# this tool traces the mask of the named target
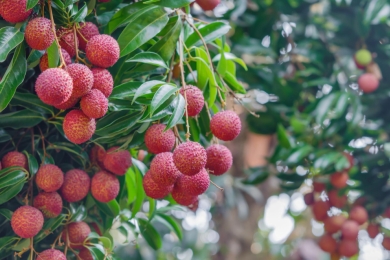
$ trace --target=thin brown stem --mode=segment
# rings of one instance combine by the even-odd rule
[[[66,67],[66,64],[64,58],[62,54],[61,47],[59,43],[58,38],[56,33],[55,24],[54,20],[53,15],[51,4],[51,0],[48,0],[48,6],[49,12],[52,28],[53,33],[55,37],[55,41],[57,45],[59,53],[61,63],[59,67],[62,68],[62,67]]]
[[[33,239],[35,238],[31,237],[33,238],[30,238],[30,255],[29,259],[32,260],[34,259],[34,254]]]
[[[210,180],[210,183],[220,190],[220,191],[224,191],[225,190],[221,187],[217,185],[217,184]]]
[[[183,58],[183,43],[182,36],[180,36],[179,43],[180,55],[179,53],[180,59],[180,63],[181,75],[182,87],[186,88],[185,77],[184,73]],[[187,98],[186,89],[184,89],[184,96],[186,104],[185,108],[186,122],[187,129],[186,136],[186,141],[188,141],[191,135],[190,132],[189,120],[188,111],[188,103]]]

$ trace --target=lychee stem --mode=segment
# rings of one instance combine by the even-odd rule
[[[181,75],[182,87],[186,87],[184,71],[183,60],[183,45],[182,35],[181,35],[179,40],[179,44],[180,54],[179,52],[180,60],[180,64],[179,64],[181,71]],[[184,91],[184,96],[186,104],[185,108],[186,122],[187,131],[186,136],[186,141],[188,141],[191,135],[190,133],[190,129],[188,115],[188,104],[186,91]]]
[[[66,68],[66,64],[64,58],[62,54],[61,47],[59,43],[58,38],[56,34],[54,18],[53,19],[53,14],[51,4],[51,0],[48,0],[48,6],[49,12],[52,28],[52,30],[54,34],[56,44],[58,48],[60,59],[61,63],[59,67],[61,68],[65,66]]]
[[[221,187],[217,185],[217,184],[210,180],[210,183],[220,190],[220,191],[224,191],[225,190]]]
[[[34,259],[34,252],[33,241],[34,237],[30,238],[30,248],[29,246],[30,250],[30,254],[29,259],[32,260]]]
[[[81,61],[86,65],[86,66],[91,67],[84,59],[80,58],[78,53],[79,53],[78,43],[77,38],[77,31],[76,24],[74,24],[73,29],[74,38],[74,42],[76,54],[76,62]],[[85,39],[83,36],[82,37]]]

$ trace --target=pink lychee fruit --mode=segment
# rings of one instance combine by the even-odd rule
[[[221,140],[226,141],[231,141],[235,139],[239,134],[241,130],[241,123],[240,119],[236,113],[232,111],[223,111],[218,113],[213,116],[210,122],[210,129],[214,136]]]
[[[190,141],[186,141],[188,142],[183,143],[176,147],[173,153],[173,159],[177,169],[182,173],[186,175],[194,175],[198,173],[206,166],[207,158],[207,154],[205,149],[198,143]]]
[[[233,157],[229,149],[225,146],[217,144],[213,144],[215,145],[212,145],[206,149],[207,157],[206,169],[210,170],[210,174],[216,175],[218,176],[223,174],[227,172],[231,167],[233,163]]]
[[[145,192],[147,196],[152,198],[155,199],[162,199],[172,192],[173,188],[173,185],[165,186],[166,185],[161,185],[153,181],[150,171],[148,171],[145,175],[143,179],[143,187]]]
[[[103,68],[107,68],[112,66],[116,63],[119,58],[120,52],[120,48],[118,42],[112,37],[108,35],[94,35],[88,42],[86,48],[86,55],[89,61],[94,65]]]
[[[165,131],[166,125],[162,124],[155,124],[151,126],[150,126],[146,132],[145,135],[145,144],[149,151],[152,153],[156,154],[164,152],[169,152],[173,149],[175,142],[175,136],[172,130],[170,129],[169,129]]]
[[[77,202],[85,198],[90,190],[91,182],[90,178],[86,172],[82,170],[76,169],[72,169],[65,173],[64,180],[61,190],[61,194],[63,199],[71,203],[73,202]]]
[[[61,169],[57,166],[52,164],[45,164],[47,165],[42,165],[37,172],[35,180],[38,187],[43,190],[47,192],[54,192],[60,189],[63,184],[64,180],[64,174]]]
[[[124,175],[129,167],[131,167],[132,163],[132,158],[130,152],[127,150],[119,150],[119,147],[113,147],[109,149],[108,149],[104,158],[104,165],[107,170],[117,175]]]
[[[105,171],[101,171],[97,173],[92,177],[91,188],[91,192],[93,197],[98,201],[104,203],[106,203],[112,200],[114,200],[119,193],[120,185],[119,181],[116,176],[112,174]]]
[[[63,129],[66,136],[72,143],[79,144],[83,143],[91,139],[94,133],[96,128],[96,124],[95,119],[90,118],[83,113],[82,111],[78,110],[71,110],[65,117],[63,123]]]
[[[42,229],[44,221],[43,214],[37,209],[33,207],[25,205],[27,206],[22,206],[17,209],[12,215],[11,220],[11,226],[16,235],[22,238],[31,238],[38,234]]]
[[[150,167],[150,173],[154,182],[159,184],[160,185],[165,186],[169,186],[173,185],[181,174],[177,168],[176,167],[173,161],[173,154],[170,152],[163,152],[165,153],[160,153],[155,156],[152,161]]]
[[[196,116],[200,113],[203,108],[204,104],[204,99],[203,92],[198,88],[194,86],[190,85],[187,86],[180,89],[180,92],[182,96],[187,98],[187,108],[188,116],[192,117]]]
[[[93,118],[100,118],[104,116],[107,112],[108,110],[108,100],[105,96],[101,91],[96,89],[93,89],[90,91],[84,96],[81,99],[80,105],[82,110],[88,117]]]

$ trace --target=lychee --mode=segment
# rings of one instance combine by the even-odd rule
[[[104,165],[107,170],[117,175],[124,175],[129,167],[131,167],[132,163],[132,158],[130,152],[127,150],[119,150],[118,151],[119,147],[113,147],[109,149],[108,149],[104,158]]]
[[[156,154],[164,152],[169,152],[173,149],[175,142],[175,137],[174,132],[170,129],[164,131],[166,127],[166,125],[162,124],[155,124],[151,126],[150,126],[147,131],[146,130],[144,141],[145,139],[145,144],[148,149],[149,152]]]
[[[73,81],[73,88],[72,97],[81,97],[87,94],[92,88],[94,81],[94,79],[92,71],[85,65],[77,63],[73,63],[66,67],[66,69]]]
[[[164,185],[158,184],[154,182],[152,177],[150,171],[148,171],[143,178],[143,187],[145,192],[148,197],[150,197],[154,199],[162,199],[172,192],[173,188],[173,185],[166,186]]]
[[[78,31],[77,37],[79,41],[79,49],[83,50],[84,51],[86,47],[87,43],[93,36],[101,34],[99,32],[99,31],[98,27],[93,23],[91,22],[88,22],[84,23],[80,23],[80,28]]]
[[[93,89],[97,89],[99,90],[108,98],[111,94],[113,90],[114,82],[113,78],[109,71],[107,69],[99,68],[92,68],[91,70],[93,74],[94,78],[94,80]]]
[[[83,143],[87,141],[91,138],[94,133],[96,128],[96,124],[95,119],[90,118],[83,113],[82,111],[78,110],[71,110],[65,117],[63,123],[63,129],[66,136],[72,143],[79,144]]]
[[[203,168],[200,172],[194,175],[190,176],[184,175],[182,173],[178,179],[175,185],[175,188],[183,192],[187,192],[185,193],[192,196],[197,196],[204,193],[208,188],[210,184],[210,178],[208,172],[204,169]]]
[[[11,151],[4,155],[4,156],[1,161],[3,169],[4,168],[6,168],[14,166],[18,166],[28,170],[28,164],[27,157],[22,153],[15,151]]]
[[[185,192],[179,189],[175,188],[173,188],[172,193],[172,198],[179,204],[185,206],[189,206],[193,204],[195,204],[198,199],[198,196],[193,196],[189,195]]]
[[[79,102],[80,98],[74,97],[71,96],[66,102],[62,103],[59,105],[55,105],[54,107],[61,110],[66,110],[72,108],[74,108],[77,103]]]
[[[101,202],[106,203],[116,198],[116,197],[119,193],[120,186],[119,181],[116,177],[116,176],[112,174],[105,171],[101,171],[97,173],[92,177],[91,188],[91,192],[93,196],[96,200]]]
[[[374,239],[380,232],[380,226],[377,224],[369,224],[367,228],[367,232],[370,238]]]
[[[349,214],[349,217],[350,219],[355,221],[360,225],[364,224],[368,219],[368,214],[365,208],[361,206],[354,206],[351,210]]]
[[[239,134],[241,130],[241,123],[240,119],[236,113],[232,111],[223,111],[218,113],[213,116],[210,122],[210,129],[214,136],[221,140],[226,141],[231,141],[236,138]]]
[[[342,227],[346,220],[347,220],[345,216],[341,215],[335,215],[337,216],[332,216],[324,220],[324,228],[327,233],[332,234],[337,232],[341,230]]]
[[[390,250],[390,237],[384,237],[382,242],[382,246],[387,250]]]
[[[73,202],[77,202],[85,198],[90,190],[91,182],[90,178],[86,172],[82,170],[76,169],[72,169],[65,173],[63,185],[61,189],[61,194],[63,199],[71,203]]]
[[[73,30],[70,30],[62,28],[58,30],[57,31],[57,37],[59,38],[59,42],[60,46],[66,50],[72,58],[76,55],[75,37],[74,36]],[[77,45],[78,44],[78,40],[76,36]]]
[[[40,192],[34,199],[33,206],[38,209],[42,211],[43,215],[48,218],[54,218],[58,216],[62,211],[63,204],[61,196],[56,192],[49,192],[51,193],[44,192]]]
[[[390,218],[390,208],[387,208],[383,214],[385,216],[383,217]]]
[[[37,260],[66,260],[66,257],[63,252],[60,251],[55,249],[48,249],[38,254]]]
[[[347,172],[339,172],[332,174],[330,177],[330,181],[332,185],[336,188],[341,189],[347,186],[347,182],[349,178],[349,176]]]
[[[169,186],[173,185],[181,174],[177,168],[176,167],[173,161],[173,154],[170,152],[163,152],[165,153],[160,153],[155,156],[151,163],[150,168],[150,173],[154,182],[159,184],[160,185],[165,186]]]
[[[357,222],[352,220],[346,220],[343,224],[341,228],[343,239],[356,240],[358,236],[359,228],[359,226]]]
[[[41,212],[37,209],[33,207],[29,206],[21,206],[14,212],[11,218],[11,226],[16,235],[23,238],[31,238],[38,234],[42,229],[44,221],[44,218]]]
[[[0,14],[2,18],[8,22],[13,23],[17,23],[25,21],[32,12],[33,11],[32,9],[28,10],[26,10],[27,6],[27,0],[0,0]]]
[[[328,192],[328,196],[330,204],[335,207],[339,208],[343,208],[346,205],[347,201],[347,197],[348,196],[344,195],[339,196],[337,190],[332,190]]]
[[[84,247],[85,248],[81,249],[78,255],[78,257],[82,260],[94,260],[94,259],[91,253],[88,249]]]
[[[227,172],[231,167],[233,163],[233,157],[229,149],[225,146],[217,144],[213,144],[215,145],[212,145],[206,149],[207,157],[206,169],[210,170],[210,174],[216,175],[218,176],[223,174]]]
[[[86,55],[89,61],[94,65],[103,68],[107,68],[112,66],[116,63],[119,58],[120,52],[120,48],[117,41],[112,37],[108,35],[94,35],[88,42],[86,48]]]
[[[358,82],[359,88],[365,93],[369,93],[373,92],[377,89],[379,85],[379,81],[377,77],[373,74],[369,73],[365,73],[359,77]]]
[[[38,187],[43,190],[47,192],[52,192],[56,191],[60,189],[64,181],[64,174],[61,169],[57,166],[52,164],[45,164],[47,165],[42,165],[37,172],[35,180]]]
[[[196,3],[205,11],[211,11],[213,10],[220,4],[221,0],[196,0]]]
[[[317,201],[313,204],[312,209],[312,210],[314,217],[317,221],[321,221],[325,220],[328,216],[327,212],[329,211],[330,207],[330,203],[327,201]]]
[[[27,43],[32,49],[41,50],[45,50],[54,42],[55,38],[52,28],[52,24],[50,20],[46,18],[42,17],[37,17],[28,22],[25,31],[25,38]]]
[[[200,144],[195,142],[188,141],[183,143],[176,147],[173,153],[173,159],[176,166],[178,170],[182,173],[186,175],[194,175],[200,172],[206,165],[207,159],[207,155],[206,151]]]
[[[91,230],[88,224],[82,221],[78,222],[73,222],[67,225],[64,229],[62,235],[62,239],[66,244],[69,240],[69,246],[72,248],[77,249],[81,249],[83,246],[84,241],[86,240],[88,236],[91,232]]]
[[[315,201],[314,194],[315,193],[311,192],[304,195],[304,201],[307,206],[309,206],[313,205]]]
[[[182,96],[187,98],[187,108],[188,116],[192,117],[196,116],[200,113],[203,108],[204,104],[204,99],[203,92],[198,88],[194,86],[190,85],[180,88],[180,92]]]
[[[46,53],[41,57],[39,65],[41,72],[45,71],[45,70],[49,69],[48,54]],[[61,52],[64,59],[66,65],[68,65],[72,63],[71,57],[70,57],[69,53],[65,50],[61,48]]]
[[[314,191],[319,193],[325,190],[326,186],[325,183],[321,182],[313,181],[313,187]]]
[[[194,212],[196,212],[199,206],[199,196],[195,202],[188,206],[187,205],[188,209],[189,209]]]
[[[50,68],[41,73],[36,80],[35,89],[39,98],[45,103],[49,105],[59,105],[67,101],[71,96],[73,88],[73,82],[70,76],[65,70],[57,68]]]
[[[338,252],[341,256],[350,257],[354,256],[355,255],[359,252],[359,247],[356,240],[342,240],[339,244],[338,248]]]
[[[355,57],[356,62],[360,65],[365,66],[369,65],[372,61],[372,57],[371,52],[366,49],[360,49],[360,50],[356,52]]]
[[[321,249],[325,252],[332,253],[336,251],[337,249],[337,243],[335,239],[329,234],[324,234],[320,239],[318,243]]]
[[[106,152],[104,148],[98,145],[95,145],[91,150],[89,156],[91,163],[96,164],[101,168],[104,168],[104,158],[106,154]]]
[[[93,118],[100,118],[104,116],[107,112],[108,110],[108,100],[105,96],[101,91],[96,89],[93,89],[90,91],[84,96],[81,99],[80,105],[82,110],[88,117]]]

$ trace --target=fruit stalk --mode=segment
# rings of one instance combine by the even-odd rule
[[[61,51],[61,47],[58,40],[56,32],[55,25],[54,21],[52,8],[51,5],[51,0],[48,0],[48,4],[49,14],[51,22],[52,30],[54,34],[55,38],[55,41],[59,51],[61,64],[60,63],[60,67],[61,69],[64,65],[66,68],[66,64]]]
[[[182,36],[181,34],[179,41],[179,45],[180,53],[179,52],[180,60],[180,64],[179,64],[181,71],[181,75],[182,87],[184,87],[186,86],[185,79],[183,61],[183,54],[184,56],[183,50],[184,46]],[[188,118],[188,103],[187,98],[186,91],[184,91],[184,96],[186,104],[185,108],[186,122],[187,131],[186,136],[186,141],[188,141],[191,135],[190,134],[190,128]]]

